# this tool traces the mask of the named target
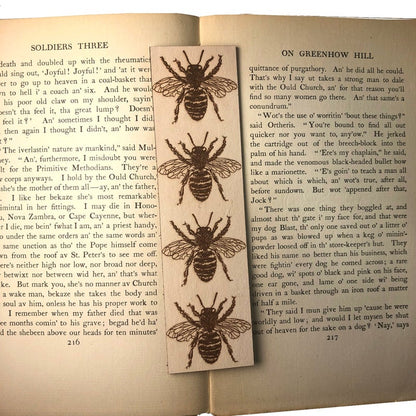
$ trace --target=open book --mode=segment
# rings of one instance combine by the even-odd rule
[[[0,21],[1,146],[0,169],[0,369],[0,415],[186,415],[207,412],[222,415],[412,399],[416,399],[415,314],[415,168],[411,158],[415,152],[415,59],[416,23],[411,21],[253,16],[112,15]],[[162,281],[158,183],[154,133],[149,46],[236,45],[238,73],[254,354],[254,366],[168,375],[163,285]],[[188,358],[192,341],[181,343],[184,361]],[[224,340],[218,360],[230,360]],[[175,98],[166,118],[174,116]],[[178,117],[187,115],[182,102]],[[202,358],[195,348],[193,362]],[[207,111],[214,112],[213,102],[208,102]],[[185,138],[173,137],[175,145]],[[195,298],[190,304],[200,309]]]

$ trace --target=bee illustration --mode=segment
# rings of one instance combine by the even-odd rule
[[[199,313],[192,304],[187,305],[198,320],[193,319],[190,315],[181,308],[177,302],[174,303],[179,312],[187,321],[176,324],[167,331],[167,336],[181,342],[191,341],[188,356],[188,362],[186,368],[190,367],[192,363],[194,347],[198,346],[198,350],[201,356],[206,363],[211,364],[215,363],[218,359],[220,355],[223,341],[226,346],[229,354],[233,362],[237,362],[233,354],[233,350],[227,338],[236,339],[243,333],[249,330],[251,327],[250,323],[244,320],[235,318],[229,318],[235,307],[236,303],[235,296],[232,297],[231,306],[220,316],[227,299],[226,297],[215,310],[214,306],[218,293],[216,293],[211,307],[205,307],[199,295],[196,295],[202,307]]]
[[[161,93],[166,97],[173,97],[177,96],[173,123],[177,122],[181,103],[184,102],[185,109],[191,118],[196,121],[201,120],[205,115],[208,105],[208,99],[212,102],[214,109],[219,120],[223,121],[219,113],[218,106],[215,101],[213,95],[219,98],[223,98],[228,93],[237,88],[237,84],[230,79],[214,75],[220,70],[222,63],[222,55],[218,55],[218,63],[211,71],[206,74],[210,63],[215,57],[208,58],[203,67],[200,64],[205,50],[202,50],[199,60],[195,65],[191,63],[185,51],[183,51],[189,66],[185,69],[177,58],[174,60],[183,76],[177,72],[168,64],[163,56],[160,58],[167,69],[173,76],[163,78],[153,85],[154,91]]]
[[[178,158],[162,163],[158,170],[160,174],[166,175],[171,179],[181,179],[181,187],[179,193],[179,205],[182,201],[186,184],[189,183],[189,188],[195,199],[201,202],[205,201],[210,195],[212,187],[213,179],[217,185],[222,198],[226,201],[221,183],[219,182],[218,175],[222,178],[227,178],[233,173],[242,168],[241,164],[234,160],[227,158],[219,157],[225,149],[226,143],[226,137],[223,136],[223,141],[221,146],[211,155],[210,154],[213,150],[218,138],[214,139],[207,148],[205,145],[208,135],[207,131],[202,146],[196,146],[190,134],[188,134],[193,147],[190,151],[183,142],[178,143],[182,146],[183,151],[189,158],[184,157],[166,138],[166,142],[170,149]]]
[[[192,214],[198,227],[196,231],[192,230],[189,224],[184,223],[189,234],[195,238],[190,238],[171,221],[170,222],[174,229],[182,239],[174,241],[163,248],[162,253],[167,256],[171,256],[175,260],[181,260],[186,259],[186,264],[182,286],[186,284],[189,272],[189,268],[193,262],[193,267],[196,274],[202,281],[207,282],[211,280],[216,272],[217,264],[217,259],[221,264],[224,272],[228,280],[232,280],[229,275],[227,267],[222,257],[230,258],[246,247],[244,242],[235,238],[223,237],[228,232],[231,222],[231,218],[227,216],[227,223],[223,229],[215,236],[219,224],[222,220],[222,217],[213,225],[212,230],[209,225],[211,221],[213,213],[211,213],[207,226],[201,227],[194,214]]]

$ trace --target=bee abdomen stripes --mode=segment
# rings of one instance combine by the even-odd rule
[[[211,175],[208,170],[204,169],[205,170],[195,172],[190,176],[189,181],[189,187],[192,193],[197,200],[202,202],[206,200],[209,196],[212,188],[212,179]]]
[[[210,281],[213,277],[215,273],[217,264],[215,253],[211,250],[205,252],[201,252],[196,255],[194,259],[194,268],[195,272],[200,279],[205,282]]]
[[[199,339],[198,348],[200,354],[204,361],[210,364],[214,363],[217,361],[221,351],[221,340],[220,335],[216,332],[203,332]]]
[[[189,115],[193,120],[197,121],[201,120],[204,116],[206,112],[208,104],[208,99],[206,93],[200,88],[194,91],[189,91],[185,96],[184,100],[184,104],[185,108]]]

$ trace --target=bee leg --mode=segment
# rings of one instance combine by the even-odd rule
[[[184,223],[185,226],[190,235],[195,236],[196,234],[192,229],[188,223]]]
[[[227,223],[225,227],[221,231],[213,240],[213,242],[217,241],[221,238],[228,232],[231,222],[231,217],[229,216],[227,216]],[[218,222],[215,224],[217,227]],[[216,226],[215,229],[216,231]]]
[[[228,201],[229,200],[225,197],[223,188],[221,184],[218,179],[217,175],[212,171],[211,170],[211,174],[218,187],[220,193],[224,201]]]
[[[182,146],[184,153],[185,153],[190,156],[191,156],[191,152],[187,149],[186,145],[182,142],[178,143]],[[191,164],[189,161],[186,161],[186,163]]]
[[[190,164],[189,160],[188,160],[180,154],[178,150],[170,143],[168,139],[166,139],[166,142],[171,151],[176,155],[178,159],[186,164],[190,165]]]
[[[218,316],[220,314],[223,308],[223,305],[226,303],[227,299],[226,297],[219,305],[217,309]],[[220,322],[220,319],[217,321]]]
[[[188,268],[187,268],[184,273],[184,279],[181,285],[181,286],[185,286],[187,282],[188,274]]]
[[[189,170],[186,175],[184,177],[181,182],[181,187],[179,193],[179,200],[178,205],[182,203],[183,198],[184,194],[184,190],[187,183],[189,179],[190,174]]]
[[[194,339],[193,339],[191,344],[190,345],[190,350],[188,354],[188,363],[186,367],[187,369],[191,367],[193,356],[193,351],[197,344],[199,339],[199,335],[196,335]]]
[[[186,267],[184,273],[184,280],[182,284],[182,286],[186,285],[189,272],[189,268],[193,261],[194,257],[193,253],[192,255],[190,255],[186,262]]]
[[[209,67],[209,63],[215,58],[213,56],[207,60],[203,68],[203,72],[205,73],[205,72],[208,68]]]
[[[177,73],[176,72],[167,62],[164,58],[164,57],[161,56],[161,59],[163,63],[170,73],[177,79],[183,82],[183,80],[181,76]]]
[[[207,150],[208,155],[213,149],[215,144],[218,140],[218,138],[215,138],[210,144]],[[209,158],[208,157],[208,161],[212,161],[214,159],[218,157],[217,152],[215,152],[213,156]]]
[[[216,221],[212,228],[212,232],[213,234],[217,231],[219,223],[222,221],[222,218],[218,218],[220,219]]]
[[[189,303],[188,306],[194,314],[195,316],[200,317],[200,313],[198,313],[198,312],[195,307],[195,306]]]
[[[228,269],[220,254],[218,253],[217,252],[217,257],[220,262],[222,265],[223,270],[226,276],[229,281],[233,281],[232,280],[229,275],[228,273]]]
[[[178,118],[180,105],[182,102],[185,96],[185,90],[186,92],[185,88],[181,93],[176,100],[177,105],[176,106],[174,112],[174,119],[173,123],[177,122]]]
[[[223,136],[223,142],[219,148],[216,151],[208,160],[208,162],[210,162],[214,160],[221,155],[221,154],[224,150],[226,145],[226,138],[227,137]],[[213,148],[214,143],[219,139],[217,137],[211,144],[209,148],[209,153]]]
[[[212,103],[214,107],[215,113],[216,111],[217,116],[220,121],[223,121],[219,113],[219,109],[218,106],[215,101],[211,93],[207,91],[206,92],[208,97]]]
[[[198,321],[196,321],[191,317],[181,308],[177,302],[175,302],[175,305],[180,313],[186,320],[192,324],[197,327],[200,327],[200,325]]]
[[[185,68],[181,65],[181,62],[177,59],[174,60],[174,61],[177,65],[180,71],[184,73],[186,73],[186,72]]]
[[[233,361],[234,362],[238,362],[235,358],[233,354],[233,350],[228,340],[224,334],[220,333],[221,337],[223,341],[227,347],[228,352],[230,356]]]
[[[171,224],[174,229],[182,239],[186,241],[189,244],[193,246],[195,246],[195,244],[193,240],[192,240],[181,231],[176,225],[173,221],[170,221]]]
[[[232,297],[232,302],[230,306],[227,310],[218,320],[219,323],[225,321],[232,313],[235,307],[236,302],[235,300],[235,296]],[[227,300],[225,299],[222,303],[221,305]]]
[[[175,302],[175,306],[176,306],[179,312],[185,319],[191,323],[196,325],[197,324],[187,313],[187,312],[182,309],[178,303],[179,302]]]
[[[205,81],[215,75],[219,70],[222,64],[222,55],[218,55],[219,57],[219,59],[217,65],[204,77],[204,81]],[[207,63],[211,60],[214,58],[211,58]],[[206,68],[204,67],[205,71],[207,68],[206,66]]]

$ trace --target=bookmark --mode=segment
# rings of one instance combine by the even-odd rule
[[[236,48],[228,46],[187,47],[151,47],[151,61],[160,215],[162,256],[166,323],[166,336],[169,373],[179,373],[253,365],[253,357],[244,200],[236,57]]]

